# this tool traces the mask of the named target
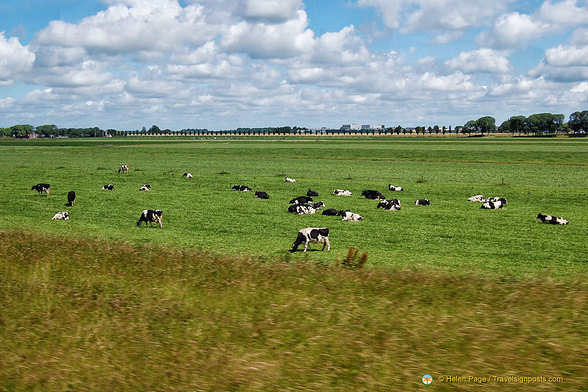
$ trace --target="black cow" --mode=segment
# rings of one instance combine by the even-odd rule
[[[393,199],[389,200],[384,200],[380,202],[379,203],[376,208],[382,208],[386,210],[396,211],[401,210],[401,204],[399,200],[397,199]]]
[[[345,211],[343,210],[329,209],[327,209],[322,212],[322,215],[333,216],[340,216],[344,215]]]
[[[68,198],[68,202],[69,206],[73,206],[76,198],[76,195],[74,191],[70,191],[67,196]]]
[[[114,190],[114,185],[112,184],[107,184],[102,187],[102,190]]]
[[[312,197],[306,196],[300,196],[289,201],[290,204],[303,204],[308,203],[313,201]]]
[[[307,196],[312,197],[318,197],[319,195],[319,193],[310,189],[309,187],[307,191]]]
[[[50,190],[50,184],[44,183],[39,183],[37,184],[32,186],[31,190],[37,190],[40,196],[43,192],[47,195],[45,196],[49,196]]]
[[[247,186],[241,185],[235,185],[231,187],[233,188],[231,189],[238,191],[246,192],[251,191],[251,188]]]
[[[325,246],[327,246],[327,250],[330,251],[329,232],[329,228],[315,228],[310,227],[299,230],[297,238],[293,244],[290,252],[294,252],[297,250],[298,246],[304,243],[304,252],[306,252],[311,242],[320,243],[324,244],[322,250],[324,251]]]
[[[260,199],[268,199],[270,198],[268,194],[266,192],[260,191],[255,191],[255,196]]]
[[[415,205],[422,205],[426,206],[430,205],[430,203],[429,199],[418,199],[415,201]]]
[[[158,223],[160,228],[162,228],[162,210],[157,210],[150,209],[146,210],[143,210],[139,219],[137,222],[137,226],[141,226],[142,221],[146,223],[146,227],[148,223],[150,227],[152,223],[153,222]]]
[[[544,215],[540,213],[537,215],[537,219],[540,219],[542,223],[553,224],[566,225],[570,222],[567,220],[562,217],[556,217],[549,215]]]
[[[362,190],[362,191],[361,195],[366,197],[364,198],[368,199],[381,200],[385,200],[385,199],[384,195],[380,192],[375,190]]]

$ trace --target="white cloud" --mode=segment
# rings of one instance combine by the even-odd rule
[[[244,17],[252,19],[262,19],[272,21],[284,21],[290,19],[295,18],[298,10],[302,8],[303,5],[301,0],[245,0],[245,4]]]
[[[489,49],[480,49],[473,51],[460,53],[458,57],[452,59],[445,62],[445,64],[449,69],[456,70],[466,73],[507,73],[512,72],[513,68],[508,60],[502,53]]]
[[[12,84],[17,80],[21,78],[22,74],[31,70],[35,58],[35,54],[29,50],[29,47],[22,46],[17,38],[13,37],[6,39],[4,32],[0,32],[0,86]]]
[[[577,0],[565,0],[555,3],[551,1],[547,0],[542,5],[538,13],[539,17],[543,20],[555,24],[570,27],[588,25],[588,7],[584,6],[577,7]]]
[[[548,65],[561,67],[574,66],[588,66],[588,46],[584,46],[580,47],[559,45],[558,47],[552,48],[546,50],[546,55],[545,60]]]
[[[516,48],[524,47],[532,40],[540,37],[548,32],[549,28],[548,24],[534,18],[529,15],[515,12],[503,15],[497,19],[491,31],[482,33],[475,39],[479,46],[485,46],[499,49]]]

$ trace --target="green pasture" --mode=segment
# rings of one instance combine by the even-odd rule
[[[399,270],[443,270],[458,273],[484,272],[504,276],[572,276],[587,271],[588,206],[588,139],[435,139],[284,138],[220,139],[133,139],[0,141],[0,197],[3,213],[0,221],[4,229],[21,229],[47,234],[104,239],[121,239],[140,244],[168,244],[175,247],[236,256],[251,256],[266,260],[331,264],[343,259],[351,246],[369,254],[367,266]],[[335,217],[318,215],[296,216],[287,212],[289,199],[306,194],[307,187],[319,192],[327,208],[348,209],[365,217],[363,222],[343,222]],[[332,252],[288,253],[299,229],[310,226],[330,227]],[[377,202],[360,197],[361,189],[374,189],[401,200],[403,209],[395,212],[376,209]],[[510,203],[502,210],[480,210],[480,204],[465,201],[474,194],[506,197]],[[163,229],[135,226],[142,209],[154,208],[163,209]],[[538,212],[564,217],[571,222],[568,226],[543,225],[535,218]],[[254,195],[230,190],[237,183],[270,193],[271,200],[257,200]],[[31,186],[40,182],[51,183],[51,194],[48,198],[31,191]],[[70,222],[50,221],[56,211],[70,211]],[[335,187],[352,190],[352,197],[340,197],[330,194]],[[74,207],[65,207],[66,195],[72,189],[78,196]],[[430,198],[431,207],[413,206],[416,198]],[[117,170],[122,163],[131,166],[129,175],[118,175]],[[389,192],[389,183],[405,187],[405,192]],[[101,191],[102,185],[113,182],[115,191]],[[140,185],[151,183],[151,192],[139,192]],[[297,179],[295,185],[283,182],[286,175]],[[194,179],[182,178],[183,172],[192,172]]]

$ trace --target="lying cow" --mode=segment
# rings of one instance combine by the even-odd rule
[[[343,196],[351,196],[352,194],[352,192],[348,190],[339,189],[335,189],[333,192],[334,195]]]
[[[537,215],[537,219],[540,219],[542,223],[553,224],[566,225],[570,222],[567,220],[562,217],[556,217],[549,215],[544,215],[540,213]]]
[[[316,213],[316,209],[307,204],[293,204],[289,206],[288,211],[289,212],[297,214],[297,215],[314,214]]]
[[[305,204],[313,201],[312,197],[306,196],[300,196],[289,201],[290,204]]]
[[[486,200],[486,201],[495,202],[499,201],[502,202],[503,205],[507,205],[508,203],[506,199],[501,197],[491,197]]]
[[[292,183],[296,183],[296,180],[292,178],[290,178],[286,176],[285,178],[285,182]]]
[[[344,210],[328,209],[327,209],[322,212],[322,215],[333,216],[343,216],[345,212]]]
[[[325,245],[330,252],[329,229],[327,228],[315,228],[309,227],[299,230],[298,235],[295,241],[292,246],[290,252],[294,252],[297,250],[298,246],[304,243],[304,252],[306,252],[310,247],[311,242],[324,244],[322,250],[324,251]]]
[[[62,211],[64,212],[60,212],[56,213],[53,217],[52,220],[69,220],[69,213],[66,211]]]
[[[31,190],[35,190],[37,191],[40,196],[43,192],[47,195],[45,196],[49,196],[50,190],[50,184],[44,183],[39,183],[37,184],[32,186]]]
[[[255,191],[255,196],[260,199],[268,199],[270,198],[268,194],[266,192],[260,191]]]
[[[146,227],[148,223],[150,227],[153,222],[160,224],[159,225],[159,227],[162,228],[162,210],[157,210],[150,209],[146,210],[143,210],[139,219],[137,222],[137,226],[141,226],[142,221],[146,223]]]
[[[363,217],[360,215],[356,213],[353,213],[349,211],[345,211],[343,215],[342,216],[342,221],[353,221],[351,222],[359,221],[363,220]]]
[[[472,202],[486,202],[486,201],[483,195],[479,194],[481,195],[478,195],[472,196],[467,199],[467,201]]]
[[[362,190],[362,191],[361,195],[366,197],[364,198],[368,199],[381,200],[385,200],[385,199],[384,195],[380,192],[375,190]]]
[[[308,188],[306,196],[313,197],[318,197],[319,195],[319,193],[310,189],[311,188]]]
[[[107,184],[102,187],[102,190],[114,190],[114,185],[112,184]]]
[[[504,205],[502,202],[503,201],[497,200],[499,201],[487,201],[486,203],[482,204],[481,209],[502,209]]]
[[[191,173],[187,173],[187,172],[183,174],[183,177],[189,178],[193,178],[193,175]]]
[[[421,205],[426,206],[430,205],[430,203],[429,199],[417,199],[414,204],[417,205]]]
[[[241,185],[235,185],[231,187],[233,188],[231,189],[238,191],[246,192],[251,191],[251,188],[247,186]]]
[[[124,172],[128,174],[129,170],[129,169],[128,165],[121,165],[118,171],[119,174]]]
[[[401,210],[401,204],[399,200],[397,199],[394,199],[390,200],[386,200],[379,202],[379,203],[376,208],[383,208],[384,210],[397,211]]]
[[[149,191],[151,187],[151,185],[149,184],[145,184],[143,185],[138,189],[141,191]]]
[[[310,207],[311,207],[317,210],[325,206],[324,202],[320,201],[320,202],[313,203],[313,202],[308,203]]]
[[[73,206],[76,198],[76,195],[74,191],[70,191],[67,196],[68,198],[68,204],[69,206]]]
[[[391,184],[389,184],[389,190],[392,191],[403,191],[403,188],[400,186],[395,186]]]

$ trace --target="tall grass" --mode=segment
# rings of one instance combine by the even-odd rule
[[[438,376],[563,376],[564,383],[532,385],[535,390],[581,390],[585,387],[588,310],[585,275],[560,279],[498,279],[470,273],[452,274],[443,272],[348,269],[335,262],[327,266],[296,260],[269,263],[250,257],[226,257],[168,247],[42,235],[19,231],[0,231],[0,390],[5,391],[341,391],[480,390],[529,390],[529,385],[503,384],[478,385],[438,383]],[[426,387],[419,381],[425,372],[434,375],[434,385]]]

